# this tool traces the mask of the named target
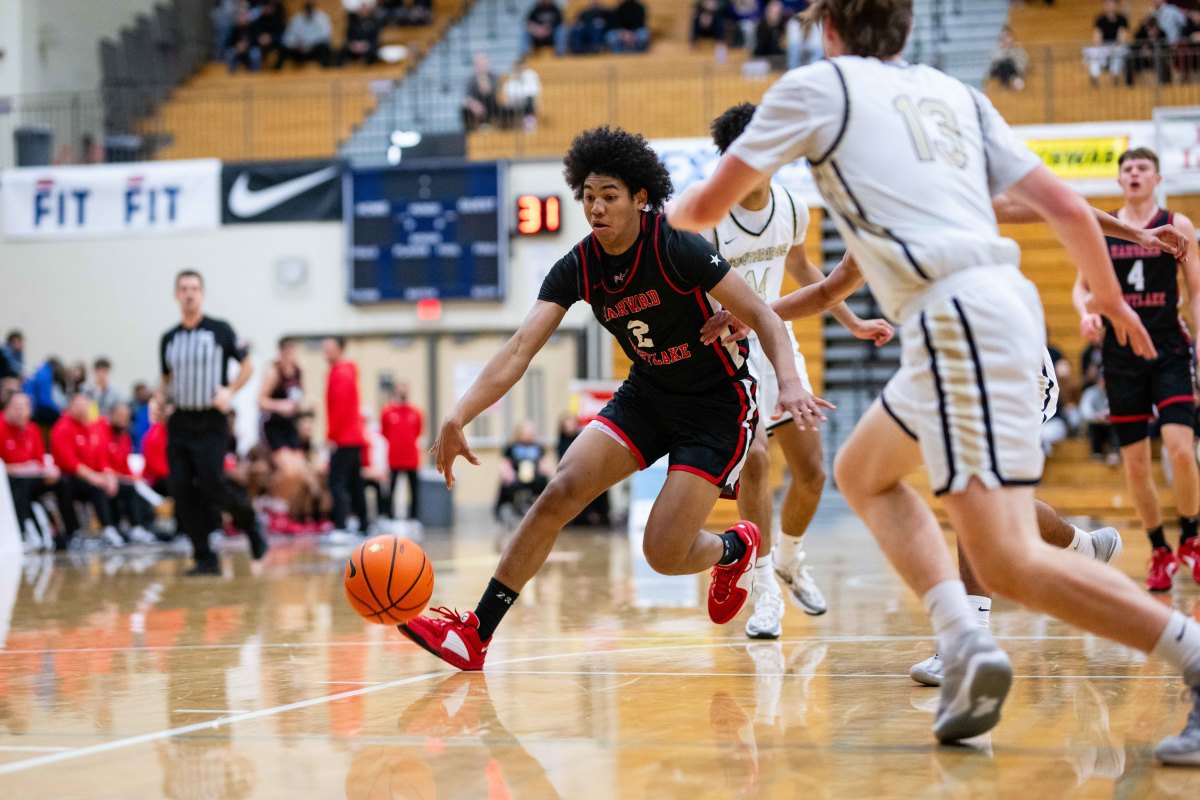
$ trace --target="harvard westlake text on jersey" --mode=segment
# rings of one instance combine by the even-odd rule
[[[626,252],[616,256],[606,254],[591,234],[551,268],[538,297],[566,307],[581,299],[591,305],[594,315],[617,340],[633,364],[632,374],[671,392],[698,393],[720,382],[746,377],[746,343],[702,345],[699,331],[715,309],[707,294],[729,271],[729,265],[700,235],[672,230],[661,214],[642,214],[640,236]]]
[[[1140,245],[1109,237],[1106,240],[1111,260],[1126,302],[1136,311],[1146,329],[1158,338],[1164,335],[1178,335],[1181,331],[1178,311],[1179,293],[1176,258],[1156,248],[1146,248]],[[1163,209],[1145,227],[1152,228],[1171,223],[1172,213]],[[1106,338],[1112,338],[1115,345],[1115,337],[1110,326]]]

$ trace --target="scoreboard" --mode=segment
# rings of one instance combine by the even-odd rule
[[[346,200],[344,204],[349,240],[349,300],[354,303],[440,299],[502,300],[507,256],[507,238],[502,209],[502,181],[500,165],[496,162],[448,163],[351,170],[346,175]]]

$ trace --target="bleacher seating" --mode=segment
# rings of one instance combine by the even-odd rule
[[[311,64],[298,68],[290,66],[278,73],[268,70],[258,73],[241,72],[231,76],[222,64],[209,63],[138,126],[141,133],[163,135],[168,143],[158,152],[161,158],[217,157],[230,160],[330,157],[377,103],[374,81],[387,85],[402,78],[426,54],[462,12],[467,0],[434,0],[434,23],[426,27],[386,28],[381,39],[384,44],[403,43],[409,50],[409,58],[402,64],[354,65],[326,70]],[[328,13],[334,28],[335,49],[344,37],[345,13],[341,0],[319,0],[318,5]],[[289,14],[302,6],[301,0],[288,0]]]

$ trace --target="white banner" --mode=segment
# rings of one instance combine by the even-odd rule
[[[0,173],[0,189],[3,230],[6,238],[31,240],[156,234],[203,229],[215,229],[220,223],[220,161],[213,159],[128,163],[104,165],[17,168]]]
[[[693,182],[710,176],[714,170],[718,161],[717,148],[709,138],[679,138],[651,140],[650,144],[670,172],[676,195]],[[802,160],[785,166],[777,171],[774,180],[788,189],[800,200],[810,207],[823,207],[823,202],[817,190],[807,163]]]

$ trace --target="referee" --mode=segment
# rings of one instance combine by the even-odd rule
[[[166,332],[161,339],[160,356],[164,390],[172,396],[176,411],[169,417],[167,455],[177,529],[186,534],[193,543],[195,566],[186,574],[190,576],[221,574],[217,558],[208,543],[209,534],[218,524],[221,510],[229,512],[236,527],[249,535],[252,557],[258,561],[267,550],[267,542],[259,529],[254,511],[241,496],[225,489],[224,461],[229,435],[226,415],[230,409],[232,397],[250,378],[253,365],[244,347],[240,346],[229,323],[203,315],[204,284],[202,276],[194,270],[183,270],[175,278],[175,296],[181,310],[181,323]],[[229,360],[238,361],[240,369],[231,382],[228,375]]]

